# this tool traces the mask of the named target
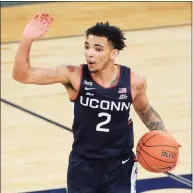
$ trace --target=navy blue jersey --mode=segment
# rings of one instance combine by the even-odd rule
[[[119,71],[119,79],[116,85],[109,88],[105,88],[97,83],[92,77],[92,73],[89,71],[88,67],[85,63],[82,67],[82,75],[79,92],[76,99],[73,100],[74,104],[74,120],[72,129],[73,129],[74,140],[73,145],[73,151],[79,154],[89,158],[108,158],[131,153],[133,148],[134,141],[133,130],[133,124],[130,118],[130,106],[132,102],[131,92],[130,77],[130,68],[126,67],[127,66],[118,65]]]

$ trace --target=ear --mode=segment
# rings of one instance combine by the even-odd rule
[[[116,49],[117,50],[113,50],[111,56],[112,61],[113,60],[119,55],[119,51]]]

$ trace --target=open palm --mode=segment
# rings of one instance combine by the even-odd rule
[[[34,40],[38,39],[44,36],[48,30],[49,27],[52,22],[53,22],[54,18],[53,16],[49,16],[49,14],[47,13],[43,13],[39,14],[36,14],[32,20],[28,23],[24,30],[23,35],[24,37],[29,39]]]

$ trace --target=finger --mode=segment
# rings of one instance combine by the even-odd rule
[[[48,22],[49,16],[48,12],[47,14],[46,12],[44,19],[47,23]]]
[[[42,14],[43,19],[45,17],[46,13],[44,11]]]
[[[168,169],[162,173],[166,173],[169,172],[173,170],[177,167],[180,162],[180,158],[178,156],[178,159],[176,163]]]
[[[168,174],[167,173],[167,172],[171,172],[175,167],[174,165],[173,167],[171,167],[162,173]]]
[[[43,21],[45,13],[40,13],[42,14],[39,14],[38,20],[41,21]]]
[[[49,14],[48,13],[44,13],[46,14],[43,16],[43,19],[42,23],[48,25]]]
[[[48,20],[48,24],[50,25],[54,20],[55,19],[52,15]]]
[[[36,14],[33,18],[33,19],[37,19],[39,16],[39,14]]]
[[[34,20],[37,20],[39,16],[39,14],[36,14],[36,16],[35,14],[29,22],[30,23],[34,22]]]
[[[45,19],[46,13],[42,13],[42,21],[46,20]]]

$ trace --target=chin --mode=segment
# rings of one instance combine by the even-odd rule
[[[97,73],[99,71],[97,70],[90,70],[91,73]]]
[[[94,68],[89,65],[88,64],[89,71],[92,73],[96,73],[98,70]]]
[[[95,69],[90,69],[89,67],[89,71],[92,73],[95,73],[99,70]]]

